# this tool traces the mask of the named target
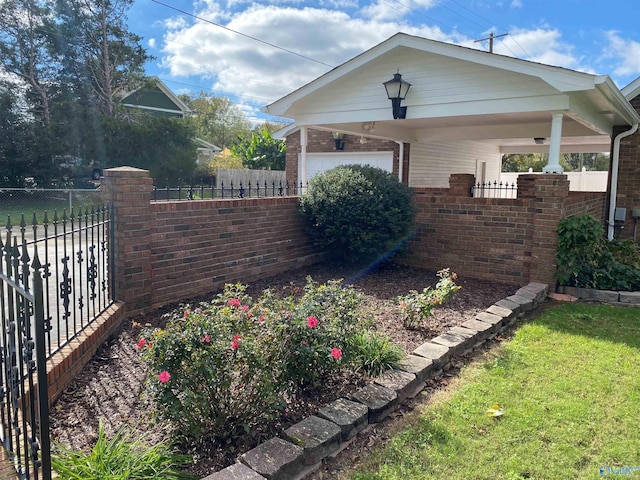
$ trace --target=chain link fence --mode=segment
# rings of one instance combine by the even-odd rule
[[[27,224],[32,224],[35,212],[37,223],[42,224],[46,211],[49,222],[52,220],[55,212],[61,217],[64,211],[69,215],[73,209],[76,214],[94,205],[102,205],[103,201],[100,189],[34,189],[0,188],[0,224],[4,225],[9,219],[13,225],[19,225],[23,213]]]

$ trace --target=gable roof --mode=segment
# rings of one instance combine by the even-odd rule
[[[551,115],[555,112],[564,112],[563,138],[569,143],[607,143],[614,126],[629,125],[640,122],[640,117],[611,79],[605,75],[594,75],[399,33],[263,108],[263,112],[294,119],[296,126],[323,127],[359,135],[368,133],[362,125],[376,121],[376,133],[387,138],[409,142],[443,141],[461,139],[494,140],[505,146],[533,144],[532,137],[550,137]],[[393,120],[389,103],[382,84],[398,70],[413,86],[404,102],[408,107],[406,119]]]
[[[124,106],[172,116],[178,116],[183,117],[188,114],[192,113],[191,109],[170,90],[159,78],[154,76],[149,78],[147,83],[140,87],[132,91],[127,93],[122,97],[121,102]]]
[[[640,76],[633,81],[621,90],[626,99],[630,101],[640,95]]]

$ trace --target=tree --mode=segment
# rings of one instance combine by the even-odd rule
[[[273,138],[269,125],[264,125],[256,131],[252,132],[250,136],[246,137],[240,137],[238,143],[231,147],[232,153],[242,159],[245,166],[251,169],[259,169],[284,170],[286,161],[286,146],[285,141]]]
[[[222,148],[229,147],[234,143],[239,136],[250,135],[250,123],[244,116],[238,107],[225,97],[216,97],[201,91],[198,96],[194,98],[185,95],[181,97],[195,113],[193,118],[197,136]]]
[[[50,105],[51,89],[55,87],[60,72],[61,66],[53,47],[52,33],[54,30],[53,13],[49,2],[38,0],[5,0],[0,3],[0,60],[2,68],[8,73],[12,74],[27,86],[26,98],[36,106],[34,113],[44,125],[48,125],[50,121]],[[15,89],[15,78],[6,77],[12,81]]]
[[[201,177],[215,177],[218,169],[243,169],[242,159],[235,157],[227,147],[219,153],[213,156],[213,160],[199,164],[194,175]]]
[[[502,158],[502,172],[527,172],[530,168],[535,172],[541,172],[543,168],[547,163],[547,154],[505,154]]]
[[[102,114],[113,117],[116,113],[117,97],[143,84],[144,78],[144,63],[151,58],[140,44],[142,38],[128,31],[126,27],[126,12],[131,6],[134,0],[58,0],[58,13],[62,21],[61,29],[63,33],[64,41],[59,42],[59,49],[64,53],[69,80],[75,84],[75,89],[78,94],[91,95],[99,107]]]

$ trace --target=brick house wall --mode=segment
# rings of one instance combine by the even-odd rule
[[[363,144],[360,142],[361,138],[359,135],[344,135],[344,141],[345,145],[344,152],[393,151],[393,175],[398,175],[399,156],[400,148],[396,142],[374,138],[366,137],[367,143]],[[286,137],[286,178],[290,185],[296,184],[298,180],[298,157],[301,152],[300,131],[298,130]],[[335,151],[335,142],[330,131],[308,129],[307,134],[307,153],[323,153]],[[403,173],[403,182],[408,183],[409,153],[410,144],[404,144]]]
[[[618,187],[616,199],[616,207],[626,208],[626,216],[623,229],[616,228],[615,233],[616,238],[632,238],[634,229],[634,220],[632,216],[632,210],[635,208],[640,208],[640,131],[621,140],[620,149],[618,180]],[[640,112],[640,95],[630,101],[635,110]],[[618,128],[614,130],[614,136],[629,129],[627,128]],[[611,171],[608,177],[611,178]]]

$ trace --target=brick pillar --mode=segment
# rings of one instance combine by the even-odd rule
[[[121,167],[105,170],[103,186],[107,201],[110,202],[113,214],[114,242],[113,255],[114,261],[115,299],[124,301],[127,315],[145,312],[151,308],[152,301],[150,231],[151,221],[151,212],[150,203],[153,191],[153,181],[148,171],[129,167]]]
[[[450,195],[455,196],[472,197],[472,189],[475,183],[475,176],[472,174],[451,174],[449,180],[450,192],[449,190]]]
[[[518,179],[518,198],[529,198],[533,200],[533,230],[531,246],[531,261],[530,280],[547,284],[554,290],[556,282],[555,278],[557,243],[557,234],[556,230],[559,223],[565,216],[565,203],[569,196],[569,182],[566,175],[560,174],[546,174],[542,175],[520,175]]]

